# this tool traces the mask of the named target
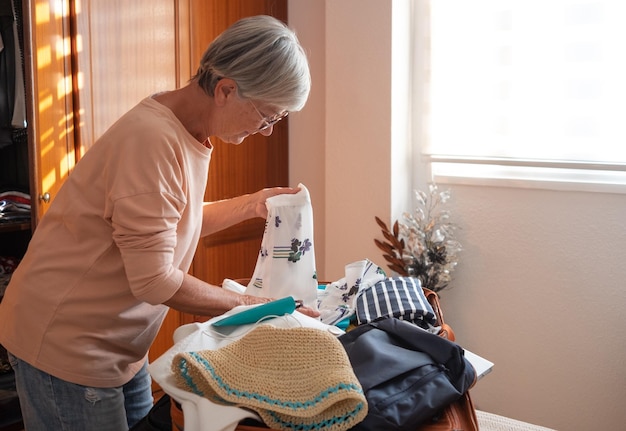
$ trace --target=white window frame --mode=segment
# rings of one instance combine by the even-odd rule
[[[427,36],[428,22],[424,20],[423,8],[425,7],[423,0],[412,1],[412,47],[411,51],[414,55],[413,61],[412,110],[413,120],[412,125],[414,165],[426,169],[427,176],[426,181],[432,181],[438,184],[453,184],[541,189],[617,193],[626,193],[626,164],[618,163],[605,163],[562,160],[544,160],[508,158],[469,157],[429,154],[424,151],[426,135],[424,121],[424,106],[420,106],[419,101],[423,99],[425,88],[422,81],[426,78],[419,73],[424,69],[418,54]]]

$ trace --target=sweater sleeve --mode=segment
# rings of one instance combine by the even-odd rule
[[[173,296],[182,284],[184,273],[175,266],[174,258],[177,241],[177,226],[184,204],[166,192],[140,194],[119,199],[115,202],[112,220],[113,230],[113,238],[120,251],[130,288],[134,296],[143,301],[153,304],[163,303]]]

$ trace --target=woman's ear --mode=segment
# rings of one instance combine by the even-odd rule
[[[219,105],[225,104],[228,99],[237,96],[237,85],[235,81],[229,78],[222,78],[216,84],[214,92],[215,102]]]

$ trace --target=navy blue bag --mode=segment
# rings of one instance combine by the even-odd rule
[[[356,431],[378,431],[382,430],[415,431],[419,425],[426,423],[448,406],[462,397],[476,383],[476,372],[464,355],[464,350],[453,342],[425,330],[412,323],[393,317],[385,317],[360,325],[339,337],[347,353],[356,376],[362,386],[368,402],[368,414],[364,420],[352,429]]]

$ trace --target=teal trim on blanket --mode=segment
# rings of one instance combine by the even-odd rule
[[[280,424],[280,426],[300,431],[322,430],[332,426],[350,421],[350,419],[355,417],[364,407],[364,403],[358,403],[355,409],[342,416],[337,416],[313,423],[305,424],[300,422],[296,423],[292,421],[286,421],[279,415],[272,411],[268,411],[268,413],[272,418],[276,424]],[[306,418],[299,418],[303,421]]]
[[[181,375],[184,379],[188,387],[196,394],[202,396],[206,395],[197,386],[188,372],[187,362],[184,358],[179,361],[178,367]]]

